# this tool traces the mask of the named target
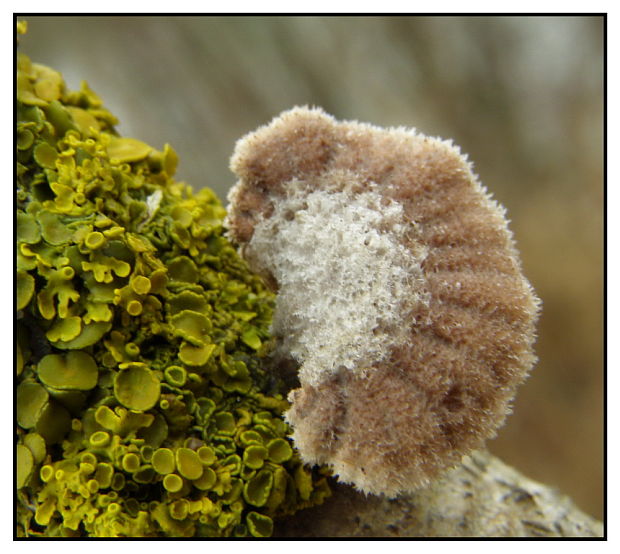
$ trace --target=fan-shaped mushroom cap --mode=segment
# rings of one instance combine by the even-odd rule
[[[449,142],[427,137],[409,129],[384,129],[355,122],[338,122],[319,109],[294,108],[238,141],[230,166],[240,179],[230,193],[227,227],[253,269],[261,273],[279,291],[272,329],[279,342],[279,352],[297,361],[301,387],[289,393],[292,406],[286,415],[294,430],[293,439],[305,462],[329,464],[342,481],[351,482],[365,492],[393,495],[417,488],[494,435],[508,414],[513,396],[535,361],[533,346],[539,302],[521,271],[518,255],[502,209],[480,185],[465,157]]]

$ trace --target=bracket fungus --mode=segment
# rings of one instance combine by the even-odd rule
[[[339,122],[319,109],[294,108],[238,141],[230,166],[239,179],[230,193],[226,227],[251,267],[278,291],[272,329],[278,343],[276,358],[283,364],[296,361],[300,386],[288,395],[292,404],[286,415],[293,428],[293,440],[305,462],[329,465],[342,481],[353,483],[364,492],[391,496],[418,488],[492,437],[503,423],[516,389],[534,364],[533,346],[539,301],[522,273],[517,252],[502,209],[479,183],[468,161],[452,143],[429,137],[405,128],[385,129],[355,122]]]

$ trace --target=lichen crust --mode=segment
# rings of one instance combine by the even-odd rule
[[[287,417],[294,430],[293,439],[305,462],[329,465],[339,477],[366,492],[392,496],[418,488],[460,460],[462,455],[482,446],[503,423],[518,385],[524,380],[535,361],[533,346],[539,301],[522,273],[519,258],[503,210],[480,184],[465,156],[450,142],[428,137],[408,128],[386,129],[355,122],[338,122],[320,109],[294,108],[238,141],[230,165],[239,180],[230,192],[226,224],[230,236],[254,270],[262,274],[278,294],[272,329],[278,341],[274,363],[284,368],[296,363],[300,387],[290,392]]]
[[[79,91],[69,91],[58,71],[32,62],[21,52],[17,60],[17,286],[17,536],[74,537],[235,537],[271,535],[275,518],[321,502],[329,493],[326,471],[306,468],[290,443],[290,430],[282,415],[289,406],[277,383],[262,367],[272,342],[269,331],[274,298],[222,234],[223,207],[210,189],[197,191],[174,179],[178,156],[168,144],[160,151],[138,140],[117,135],[116,120],[85,82]]]

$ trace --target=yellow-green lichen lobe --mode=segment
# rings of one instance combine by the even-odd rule
[[[19,536],[252,536],[270,536],[274,518],[322,501],[330,493],[324,473],[304,467],[290,444],[282,413],[289,407],[261,366],[270,345],[269,329],[274,297],[248,268],[222,233],[224,210],[211,189],[196,191],[173,179],[178,157],[168,144],[159,151],[141,141],[117,136],[116,120],[85,82],[78,91],[68,91],[60,74],[19,54],[17,85],[16,285],[18,328],[17,444],[18,532]]]

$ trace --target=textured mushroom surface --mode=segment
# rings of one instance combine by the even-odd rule
[[[366,492],[391,496],[418,488],[495,434],[509,412],[513,396],[535,361],[533,346],[539,302],[521,270],[517,252],[502,209],[479,183],[465,157],[449,142],[427,137],[410,129],[385,129],[355,122],[339,122],[319,109],[294,108],[238,141],[230,166],[239,179],[230,194],[227,225],[243,256],[278,292],[272,330],[278,341],[276,359],[296,361],[301,385],[288,395],[292,405],[286,416],[294,428],[293,439],[304,461],[329,465],[343,482],[353,483]]]

